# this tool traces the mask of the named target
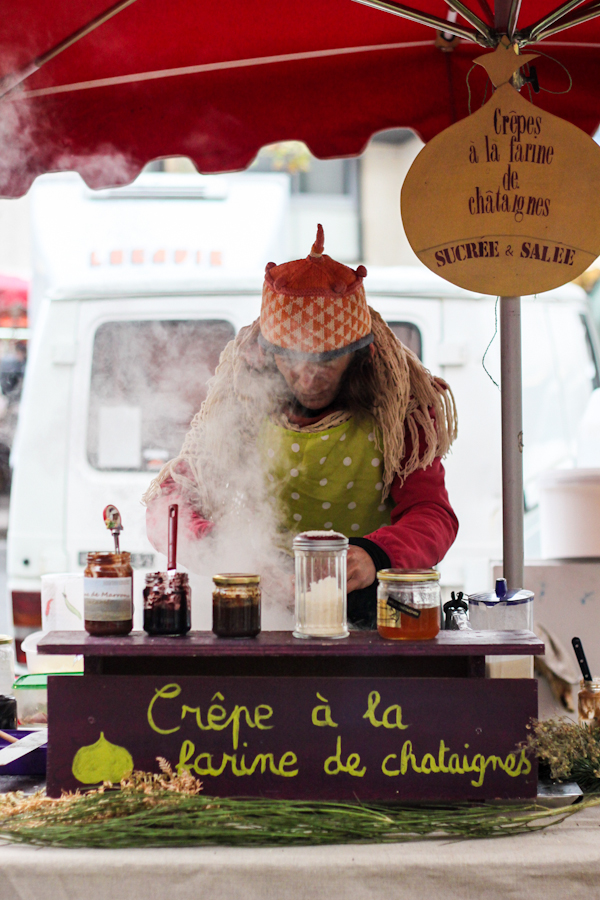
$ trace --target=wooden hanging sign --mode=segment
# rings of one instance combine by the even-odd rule
[[[506,39],[493,53],[476,59],[486,70],[497,89],[482,109],[433,138],[416,158],[404,182],[401,197],[401,211],[407,238],[422,263],[448,281],[477,293],[508,296],[543,292],[568,282],[582,273],[600,254],[600,148],[588,135],[569,123],[530,104],[509,82],[516,71],[536,54],[519,55]]]

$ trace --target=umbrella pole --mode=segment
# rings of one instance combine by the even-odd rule
[[[501,379],[502,447],[503,544],[503,571],[509,590],[522,588],[524,577],[524,543],[523,520],[524,515],[523,470],[522,387],[521,354],[521,297],[500,297]]]

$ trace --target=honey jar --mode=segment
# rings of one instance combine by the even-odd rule
[[[578,713],[579,723],[588,725],[595,724],[600,727],[600,678],[594,678],[591,680],[582,680],[580,683],[580,690],[578,696]]]
[[[213,578],[214,585],[213,598],[213,632],[220,637],[254,637],[261,631],[261,595],[259,575],[238,573],[217,574]]]
[[[383,638],[398,640],[425,640],[434,638],[440,630],[440,601],[439,572],[432,569],[420,570],[387,569],[378,571],[377,610],[377,630]]]
[[[127,635],[133,628],[133,571],[131,565],[129,552],[90,552],[87,558],[87,566],[84,572],[84,623],[86,631],[91,635],[101,636]]]

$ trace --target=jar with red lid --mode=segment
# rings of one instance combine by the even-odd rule
[[[84,623],[86,631],[92,636],[108,636],[127,635],[133,628],[133,571],[131,565],[129,552],[88,552],[87,566],[84,572]]]

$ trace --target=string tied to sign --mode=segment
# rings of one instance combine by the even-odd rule
[[[498,306],[500,298],[498,295],[496,298],[494,310],[495,314],[495,325],[494,332],[487,346],[482,358],[482,366],[487,375],[498,390],[500,390],[500,386],[488,369],[486,365],[486,357],[498,333]]]
[[[543,57],[557,64],[566,73],[568,80],[568,86],[563,90],[552,90],[540,84],[539,78],[536,66],[528,65],[523,66],[528,70],[528,75],[517,72],[513,79],[513,86],[518,90],[526,86],[529,92],[530,101],[533,102],[532,90],[536,95],[541,92],[559,96],[569,93],[573,86],[573,79],[567,66],[555,57],[537,50],[535,55]],[[467,91],[467,98],[468,114],[472,115],[472,108],[473,90],[471,86],[470,76],[479,63],[473,62],[466,75],[465,80]],[[490,84],[490,78],[488,74],[485,84],[484,92],[480,107],[484,106],[487,100],[487,94]]]

